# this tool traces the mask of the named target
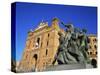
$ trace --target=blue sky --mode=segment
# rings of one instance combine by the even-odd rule
[[[27,3],[17,2],[16,5],[16,59],[17,61],[21,60],[22,55],[24,50],[27,37],[28,33],[29,30],[32,29],[34,30],[39,24],[42,20],[47,21],[49,24],[50,26],[52,18],[56,17],[60,19],[59,20],[64,22],[65,23],[69,23],[69,22],[73,23],[75,27],[82,28],[86,28],[88,32],[86,33],[91,34],[89,33],[93,34],[97,34],[97,9],[96,7],[76,6],[59,5],[43,4]],[[60,27],[63,28],[65,28],[61,25],[60,23]]]

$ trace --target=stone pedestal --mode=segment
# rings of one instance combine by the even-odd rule
[[[66,70],[79,69],[83,69],[87,68],[86,65],[87,64],[68,64],[64,65],[61,65],[51,66],[45,69],[44,71],[53,71]]]

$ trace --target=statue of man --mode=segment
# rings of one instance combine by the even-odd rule
[[[78,63],[79,61],[79,59],[78,58],[80,53],[79,50],[79,46],[80,44],[78,40],[79,30],[78,28],[74,28],[74,32],[73,32],[69,41],[68,46],[67,48],[69,53],[77,60]]]
[[[82,31],[81,31],[79,36],[80,40],[80,45],[79,50],[81,54],[80,55],[80,59],[79,57],[80,61],[80,62],[84,62],[85,64],[89,59],[88,58],[87,49],[88,51],[88,46],[86,33],[87,32],[86,29],[82,29]],[[83,57],[83,61],[82,59]],[[82,57],[82,58],[81,59],[81,57]]]
[[[59,39],[60,43],[57,55],[57,58],[56,58],[58,62],[58,64],[66,64],[73,63],[77,63],[76,59],[71,55],[69,53],[67,47],[70,39],[74,30],[74,28],[72,24],[65,25],[64,23],[65,28],[66,26],[67,28],[64,36],[62,33],[63,32],[59,32],[60,39],[59,37]]]
[[[86,50],[88,49],[87,44],[87,40],[86,31],[84,28],[81,32],[81,30],[77,28],[73,28],[75,27],[71,24],[64,24],[62,21],[62,23],[66,28],[66,32],[64,34],[61,32],[58,33],[60,37],[59,40],[60,45],[59,46],[57,54],[55,59],[58,61],[58,64],[63,64],[78,63],[82,63],[86,60],[88,59],[87,53]]]

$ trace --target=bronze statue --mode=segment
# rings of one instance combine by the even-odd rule
[[[60,36],[59,41],[60,44],[58,50],[57,54],[55,58],[56,61],[57,59],[58,64],[63,64],[78,63],[86,63],[87,59],[88,61],[87,50],[88,48],[87,44],[87,40],[86,31],[85,29],[81,30],[78,28],[74,28],[73,24],[64,24],[62,21],[61,24],[63,24],[66,28],[66,32],[63,34],[62,32],[58,32],[59,36]]]

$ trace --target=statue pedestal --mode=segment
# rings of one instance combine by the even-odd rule
[[[45,69],[44,71],[56,71],[63,70],[67,70],[80,69],[86,69],[86,67],[87,69],[86,64],[67,64],[65,65],[59,65],[51,66]]]

